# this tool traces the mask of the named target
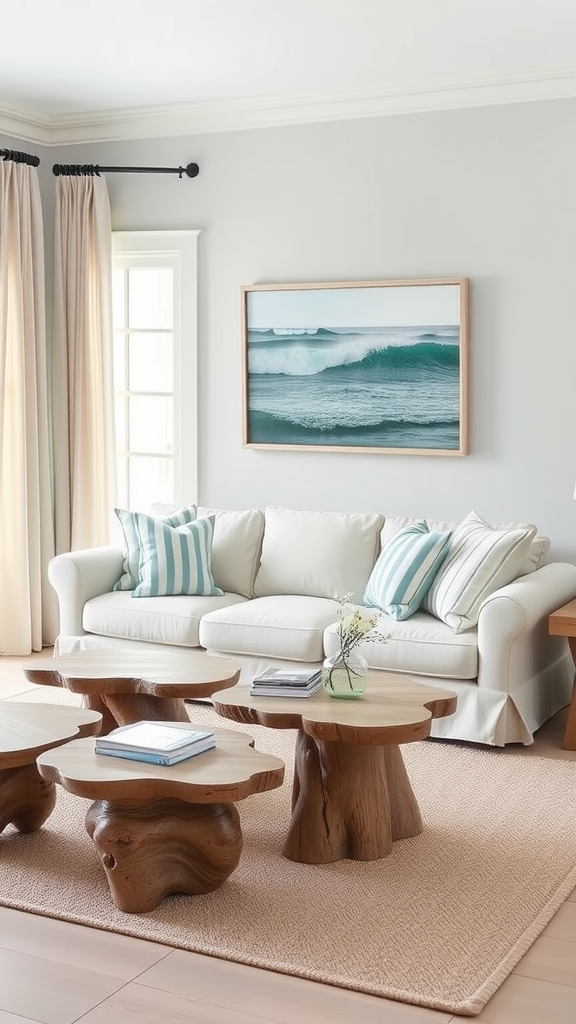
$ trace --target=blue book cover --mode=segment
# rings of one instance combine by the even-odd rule
[[[104,756],[109,756],[164,766],[170,766],[195,756],[207,750],[214,749],[216,745],[214,739],[203,744],[199,744],[191,749],[172,754],[151,753],[114,749],[99,749],[95,748],[95,753]]]

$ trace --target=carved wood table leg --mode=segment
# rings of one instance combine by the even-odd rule
[[[155,909],[164,897],[172,893],[198,894],[210,892],[222,885],[238,864],[243,844],[238,811],[233,804],[190,804],[173,798],[144,803],[122,800],[113,802],[97,801],[92,804],[86,816],[86,828],[95,845],[106,874],[114,903],[122,911],[128,913],[144,913]]]
[[[54,784],[42,778],[38,772],[35,764],[0,770],[0,833],[10,823],[19,831],[25,833],[37,831],[47,819],[54,808],[56,801],[56,793]]]
[[[159,697],[146,694],[137,694],[120,693],[116,694],[106,694],[103,699],[108,710],[114,721],[113,728],[145,720],[185,722],[189,724],[190,720],[185,708],[184,701],[180,698]]]
[[[379,859],[390,854],[393,840],[419,834],[422,830],[420,812],[406,772],[399,747],[395,745],[375,746],[316,740],[299,730],[296,744],[292,815],[283,855],[292,860],[314,864],[329,863],[340,859],[369,860]]]
[[[103,696],[96,694],[88,694],[82,696],[82,707],[91,710],[99,712],[102,716],[102,722],[100,732],[101,735],[106,735],[118,726],[118,723],[107,705]]]

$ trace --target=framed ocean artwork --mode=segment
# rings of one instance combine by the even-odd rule
[[[467,454],[468,278],[437,279],[303,284],[262,284],[242,287],[243,380],[244,447],[251,448],[463,456]]]

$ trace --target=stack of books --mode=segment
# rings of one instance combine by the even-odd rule
[[[114,729],[108,734],[95,739],[95,750],[97,754],[124,758],[166,766],[172,765],[215,747],[215,738],[213,733],[209,731],[181,728],[165,723],[150,721],[143,721]]]
[[[274,670],[270,668],[254,678],[250,690],[250,695],[257,696],[307,697],[318,691],[322,684],[321,669],[303,670]]]

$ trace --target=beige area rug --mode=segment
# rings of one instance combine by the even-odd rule
[[[576,885],[576,763],[503,754],[495,750],[470,749],[438,742],[420,742],[404,747],[405,760],[425,823],[423,835],[396,843],[390,858],[369,864],[345,861],[323,867],[290,863],[280,854],[289,814],[291,770],[281,790],[251,797],[239,804],[245,839],[240,865],[220,890],[204,896],[167,898],[155,912],[128,916],[115,909],[95,851],[82,825],[88,802],[59,791],[56,809],[41,831],[25,837],[8,828],[0,837],[0,904],[388,998],[470,1016],[478,1014]],[[253,734],[257,745],[292,764],[294,733],[229,725]],[[57,689],[40,687],[10,699],[74,703],[76,698]],[[211,709],[189,706],[193,721],[223,725]]]

